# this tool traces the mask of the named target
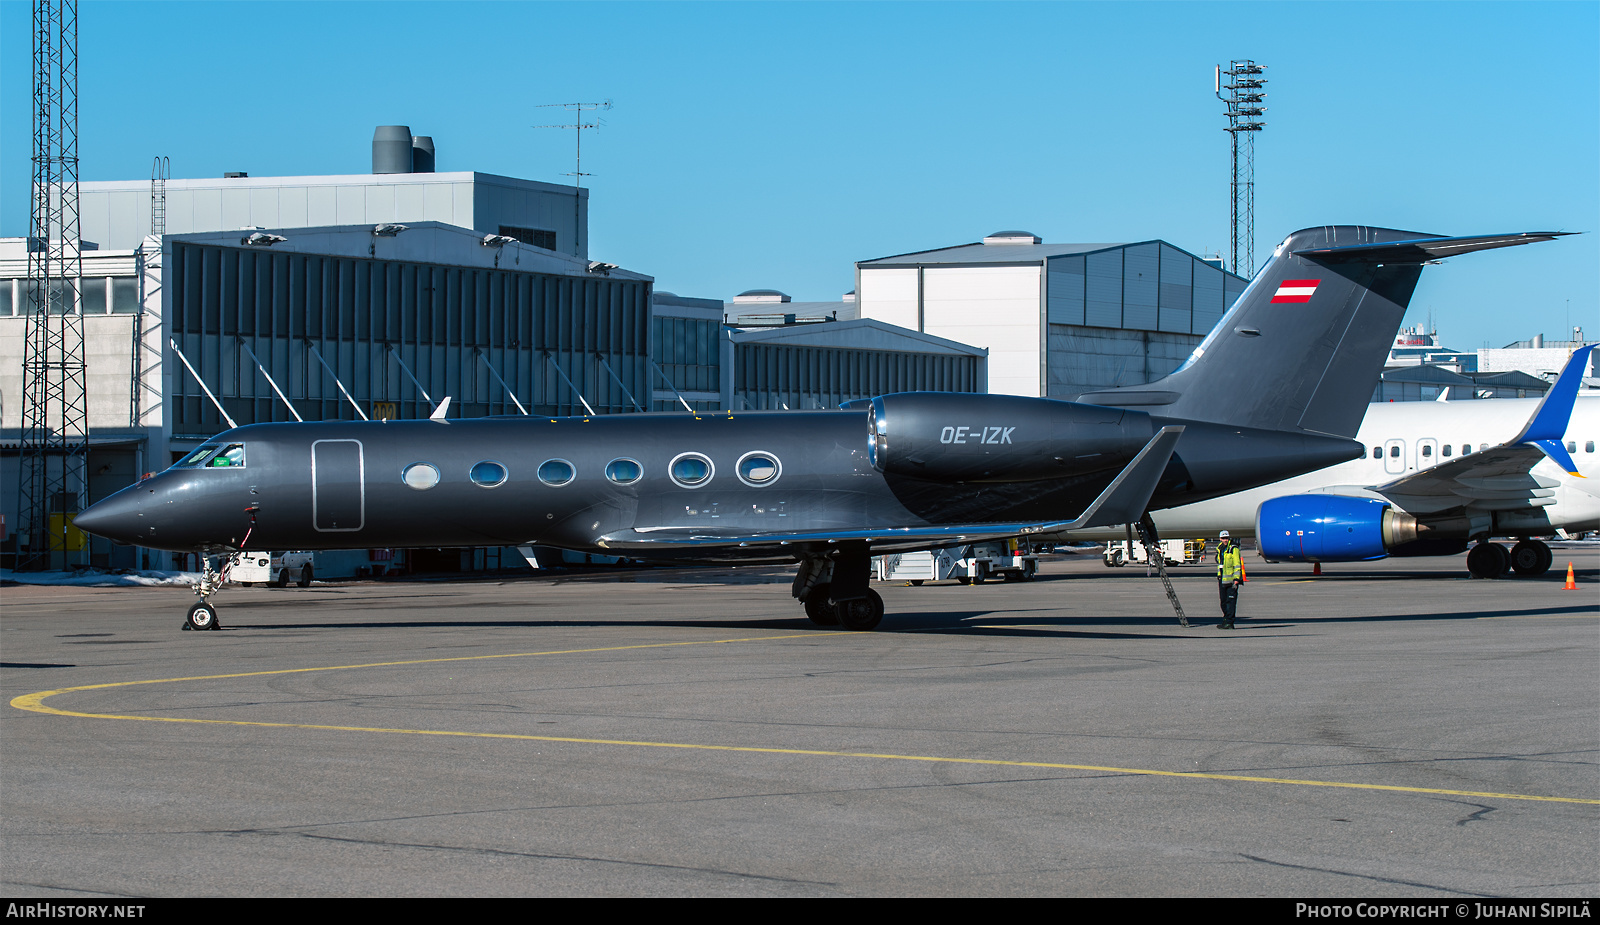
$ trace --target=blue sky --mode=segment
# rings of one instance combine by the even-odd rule
[[[604,129],[585,135],[593,256],[656,277],[659,289],[725,299],[747,288],[780,288],[800,300],[832,300],[853,286],[853,261],[976,240],[997,229],[1027,229],[1052,242],[1164,239],[1190,250],[1227,252],[1229,150],[1211,68],[1236,56],[1268,64],[1268,126],[1257,142],[1257,262],[1290,230],[1324,223],[1359,223],[1446,234],[1539,230],[1586,231],[1577,239],[1463,257],[1427,271],[1411,306],[1413,322],[1433,311],[1444,342],[1464,350],[1562,331],[1567,322],[1600,329],[1600,3],[1273,3],[116,3],[80,2],[81,179],[145,178],[154,154],[169,155],[174,177],[367,173],[373,126],[395,122],[436,138],[439,170],[473,170],[561,182],[572,167],[572,132],[531,128],[556,119],[538,103],[613,99]],[[29,3],[0,0],[0,236],[26,235],[30,148]]]

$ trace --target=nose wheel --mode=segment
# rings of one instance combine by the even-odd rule
[[[219,630],[219,626],[215,607],[205,600],[201,600],[193,605],[188,612],[187,617],[182,629],[186,631]]]

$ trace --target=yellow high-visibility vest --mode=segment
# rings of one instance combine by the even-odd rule
[[[1243,568],[1242,563],[1242,556],[1239,548],[1235,543],[1225,547],[1218,547],[1216,557],[1218,565],[1217,572],[1218,579],[1224,582],[1230,582],[1238,580],[1241,576]]]

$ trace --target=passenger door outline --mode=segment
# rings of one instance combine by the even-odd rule
[[[314,440],[311,450],[313,527],[318,532],[358,532],[364,527],[364,448],[361,441],[353,439]],[[354,526],[340,526],[340,518],[347,520],[346,513],[351,509],[347,498],[335,499],[331,494],[324,496],[324,491],[340,484],[336,477],[340,474],[349,475],[348,457],[342,459],[334,454],[343,448],[330,447],[322,454],[324,458],[319,469],[319,447],[330,444],[354,444],[356,487],[354,512],[356,516]]]
[[[1406,441],[1399,439],[1390,439],[1384,443],[1384,462],[1385,472],[1389,474],[1404,474],[1407,470],[1407,450]],[[1394,447],[1399,447],[1399,453],[1395,456]]]

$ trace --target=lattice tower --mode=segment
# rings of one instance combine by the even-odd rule
[[[17,568],[24,569],[60,568],[85,562],[88,554],[66,527],[66,520],[87,502],[88,423],[84,325],[80,298],[82,264],[78,200],[77,0],[35,0],[33,11],[33,71],[34,139],[31,233],[28,245],[29,279],[24,352]]]

